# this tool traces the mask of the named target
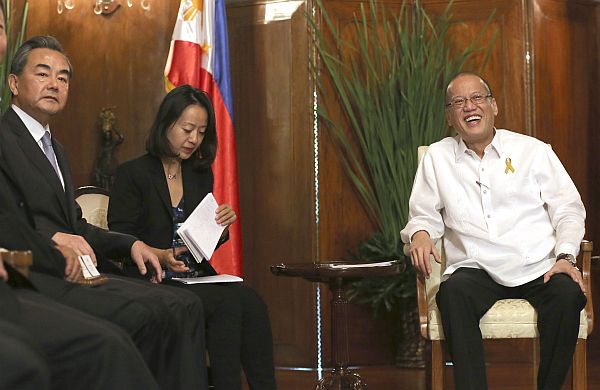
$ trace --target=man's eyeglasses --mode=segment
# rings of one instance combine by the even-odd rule
[[[448,103],[446,105],[447,108],[453,107],[454,108],[461,108],[465,106],[468,99],[475,105],[479,105],[483,103],[486,99],[492,97],[491,93],[487,95],[478,94],[474,94],[469,98],[459,96],[454,98]]]

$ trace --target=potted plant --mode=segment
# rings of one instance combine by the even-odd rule
[[[461,51],[451,44],[450,34],[452,1],[436,18],[429,17],[420,1],[402,3],[399,12],[393,15],[375,0],[369,0],[367,7],[361,5],[359,15],[355,15],[356,34],[346,40],[328,14],[322,0],[316,0],[316,12],[309,17],[316,55],[311,64],[313,76],[317,83],[319,94],[318,117],[336,143],[340,160],[376,230],[369,240],[360,244],[353,254],[357,261],[400,259],[407,262],[407,270],[400,277],[365,279],[355,283],[350,296],[361,303],[370,304],[376,311],[383,308],[401,313],[403,326],[401,330],[404,346],[399,365],[421,366],[423,362],[419,352],[422,347],[417,329],[415,275],[408,259],[404,258],[400,232],[407,222],[409,198],[417,165],[417,146],[430,144],[446,136],[448,132],[443,108],[445,103],[445,87],[452,77],[464,67],[476,52],[483,50],[485,54],[483,64],[487,61],[493,42],[483,44],[482,37],[492,20],[493,13],[476,38]],[[334,121],[330,113],[341,108],[344,120]],[[326,96],[325,76],[336,98]]]
[[[13,18],[14,9],[13,11],[12,0],[6,0],[5,5],[6,9],[5,22],[5,28],[7,44],[6,53],[2,62],[0,62],[0,113],[4,113],[10,104],[11,96],[10,90],[8,87],[8,83],[7,78],[11,63],[17,50],[22,43],[26,26],[28,11],[28,2],[25,2],[20,25],[12,26],[15,22]]]

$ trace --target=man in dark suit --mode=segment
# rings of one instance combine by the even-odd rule
[[[128,389],[135,388],[154,389],[158,387],[144,361],[129,337],[123,330],[109,323],[75,311],[48,299],[35,292],[27,279],[9,266],[5,266],[0,256],[0,389],[13,389],[34,390],[74,388],[87,389]],[[0,246],[10,247],[14,245],[25,247],[35,246],[35,255],[41,255],[37,262],[40,269],[50,273],[55,272],[60,276],[66,262],[59,256],[45,257],[40,250],[51,250],[54,244],[50,244],[28,226],[28,220],[20,221],[19,209],[8,211],[14,204],[14,198],[10,198],[10,187],[5,180],[4,172],[0,171],[0,220],[4,222],[0,231]],[[4,57],[6,46],[4,1],[0,0],[0,60]]]
[[[79,273],[78,255],[88,255],[98,260],[101,270],[108,256],[131,256],[142,274],[147,273],[147,267],[154,270],[156,279],[160,281],[160,265],[151,248],[132,236],[109,232],[92,226],[81,218],[81,212],[74,199],[74,189],[66,156],[61,146],[50,137],[48,122],[53,115],[61,111],[66,103],[72,68],[59,43],[52,37],[34,37],[23,44],[15,54],[9,79],[13,100],[0,125],[0,182],[6,182],[1,191],[6,200],[0,200],[0,208],[12,208],[11,213],[28,222],[37,230],[36,237],[24,237],[16,243],[10,228],[11,218],[0,218],[0,228],[14,239],[6,241],[13,246],[36,247],[43,255],[34,257],[33,272],[30,279],[40,292],[66,305],[113,322],[128,331],[162,388],[206,388],[206,373],[204,369],[204,334],[202,305],[199,299],[192,294],[179,289],[160,286],[123,277],[111,277],[108,284],[91,289],[66,282],[77,280]],[[0,230],[0,246],[3,237]]]

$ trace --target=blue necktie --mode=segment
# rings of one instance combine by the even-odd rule
[[[58,176],[60,177],[59,168],[57,165],[57,163],[54,151],[52,145],[50,132],[48,131],[47,130],[41,140],[43,146],[43,150],[47,158],[51,164]]]

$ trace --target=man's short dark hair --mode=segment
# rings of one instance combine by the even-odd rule
[[[187,107],[191,105],[198,105],[204,108],[207,112],[208,119],[206,131],[203,139],[200,145],[190,160],[194,161],[194,166],[199,169],[209,168],[215,159],[217,146],[216,122],[213,105],[209,97],[206,93],[188,85],[182,85],[171,90],[164,98],[160,106],[153,124],[150,130],[146,143],[146,149],[149,154],[159,158],[168,157],[177,157],[172,151],[167,136],[167,132],[179,118]]]
[[[70,61],[61,45],[57,39],[51,36],[34,36],[26,41],[19,47],[12,60],[10,73],[18,76],[21,75],[27,63],[28,57],[32,50],[40,48],[45,48],[59,52],[64,55],[69,67],[68,74],[71,79],[73,75],[73,69]]]

